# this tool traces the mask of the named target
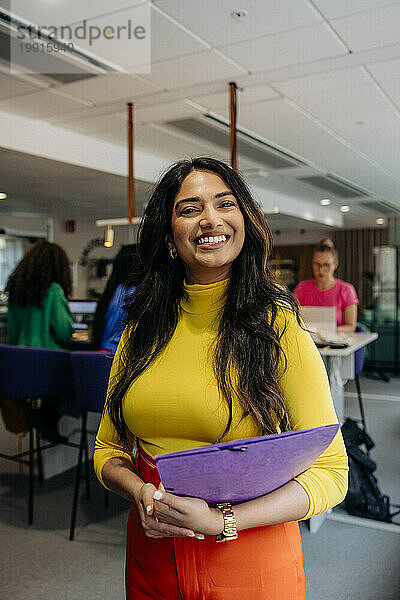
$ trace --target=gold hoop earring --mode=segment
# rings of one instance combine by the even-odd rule
[[[177,258],[177,254],[175,251],[175,254],[172,248],[170,248],[169,251],[169,255],[173,261],[174,260]]]

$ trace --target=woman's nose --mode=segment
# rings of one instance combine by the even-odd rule
[[[202,227],[210,227],[208,226],[214,227],[220,224],[222,224],[222,220],[218,213],[214,208],[210,207],[205,207],[201,215],[199,225]]]

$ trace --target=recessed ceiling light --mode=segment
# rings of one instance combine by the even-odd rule
[[[7,194],[5,193],[0,193],[0,200],[6,199],[7,198]]]
[[[346,205],[342,205],[340,208],[340,211],[344,213],[350,211],[350,207]]]
[[[329,198],[324,198],[320,200],[320,203],[323,207],[324,206],[330,205],[331,201]]]
[[[379,225],[384,225],[385,223],[385,219],[381,217],[377,217],[379,218],[376,218],[376,224]]]

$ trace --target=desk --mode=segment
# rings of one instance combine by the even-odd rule
[[[354,353],[378,338],[378,333],[353,333],[351,336],[351,345],[342,349],[332,349],[328,347],[320,348],[319,351],[325,363],[329,379],[332,398],[339,422],[342,425],[345,416],[344,405],[344,385],[349,380],[354,379],[355,375],[355,368]],[[324,513],[313,517],[309,520],[309,528],[311,533],[316,533],[328,514]]]
[[[344,416],[344,385],[349,380],[354,379],[355,375],[354,364],[354,353],[378,338],[378,333],[354,333],[350,336],[352,343],[347,348],[339,349],[332,349],[328,347],[318,349],[325,363],[329,379],[331,392],[333,401],[339,422],[343,424]]]

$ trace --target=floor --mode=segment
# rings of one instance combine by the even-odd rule
[[[93,480],[91,501],[82,495],[80,502],[76,538],[72,543],[68,539],[68,533],[73,487],[73,470],[46,481],[42,487],[36,486],[34,526],[28,527],[26,520],[26,501],[27,475],[19,473],[15,466],[0,460],[0,565],[0,600],[65,600],[94,599],[120,600],[124,598],[123,583],[125,529],[128,512],[128,503],[115,496],[110,497],[110,507],[106,509],[103,502],[103,490]],[[308,600],[398,600],[400,596],[400,527],[363,520],[360,522],[337,509],[324,523],[318,533],[311,535],[303,525],[302,533]],[[382,490],[400,503],[400,379],[394,379],[388,384],[364,378],[361,385],[366,397],[365,407],[371,434],[377,443],[371,455],[378,462],[377,475]],[[348,416],[357,416],[357,405],[352,385],[347,385],[346,409]]]

